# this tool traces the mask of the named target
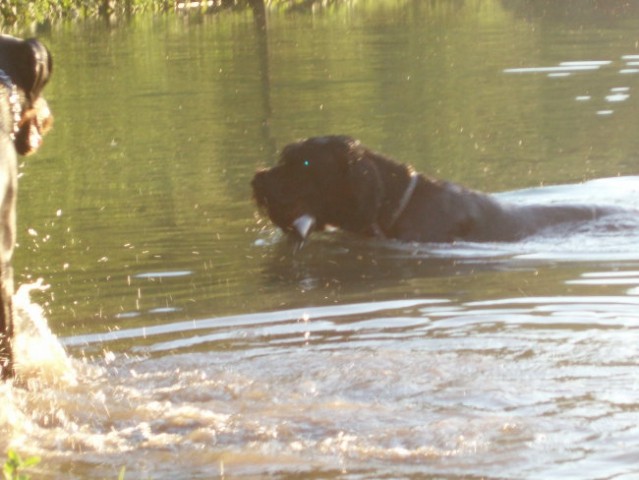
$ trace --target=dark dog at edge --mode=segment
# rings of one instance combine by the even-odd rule
[[[287,145],[283,150],[278,164],[272,168],[258,171],[252,181],[254,197],[259,207],[266,211],[272,222],[286,232],[292,233],[302,242],[314,231],[322,231],[328,224],[362,236],[399,240],[409,242],[445,242],[464,241],[481,242],[516,241],[555,224],[592,220],[615,211],[613,207],[599,207],[575,205],[510,205],[490,195],[470,190],[453,183],[432,179],[367,148],[358,141],[348,136],[326,136],[311,138]]]
[[[24,40],[5,35],[0,35],[0,378],[7,380],[14,375],[14,363],[12,347],[13,329],[13,275],[11,263],[16,236],[17,158],[17,154],[26,155],[32,153],[40,147],[44,133],[51,127],[52,115],[45,100],[40,95],[52,72],[52,59],[50,53],[38,40],[32,39]]]

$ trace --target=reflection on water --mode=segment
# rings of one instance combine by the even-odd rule
[[[504,69],[504,73],[527,74],[531,74],[546,73],[549,78],[557,78],[570,77],[573,73],[584,72],[594,72],[604,68],[618,68],[618,74],[625,75],[639,73],[639,69],[634,68],[636,63],[634,59],[639,58],[639,56],[633,55],[623,55],[621,58],[625,65],[621,67],[611,60],[595,60],[569,61],[561,62],[558,66],[542,67],[530,67],[510,68]],[[611,87],[609,91],[603,94],[606,104],[619,104],[626,101],[630,98],[630,94],[631,88],[627,86]],[[577,102],[587,102],[593,100],[592,95],[586,95],[580,94],[574,97]],[[596,114],[602,116],[612,115],[615,111],[609,108],[596,110]]]
[[[264,31],[248,12],[227,12],[218,16],[138,17],[115,27],[92,23],[55,25],[42,35],[56,55],[56,73],[48,97],[58,121],[43,150],[22,164],[17,259],[19,380],[0,387],[0,448],[43,457],[32,478],[116,478],[124,465],[128,478],[367,478],[419,476],[454,478],[630,478],[637,473],[637,310],[639,301],[638,138],[636,55],[636,2],[459,1],[389,2],[379,0],[307,13],[269,13]],[[275,150],[298,137],[345,132],[421,171],[524,204],[565,202],[620,207],[619,213],[590,223],[563,225],[517,243],[422,245],[367,241],[337,232],[316,235],[295,254],[280,233],[255,215],[249,183],[255,169],[275,162]]]

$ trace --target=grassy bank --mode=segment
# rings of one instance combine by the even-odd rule
[[[195,11],[211,13],[230,8],[239,9],[254,7],[265,8],[261,5],[272,8],[302,9],[343,2],[347,0],[0,0],[0,20],[3,26],[8,26],[33,22],[50,22],[62,19],[71,19],[97,17],[126,16],[142,12],[154,12]]]

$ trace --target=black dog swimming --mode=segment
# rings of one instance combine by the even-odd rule
[[[13,275],[11,262],[16,238],[17,158],[17,154],[25,155],[35,152],[41,145],[43,136],[51,125],[52,117],[46,101],[40,95],[52,72],[52,58],[45,46],[35,39],[24,40],[5,35],[0,35],[0,378],[7,379],[14,375],[12,344],[13,328]]]
[[[273,223],[286,232],[290,232],[304,240],[314,231],[322,231],[328,224],[362,236],[392,239],[409,242],[510,242],[519,240],[557,224],[592,220],[620,211],[613,207],[574,205],[521,205],[509,204],[491,195],[467,189],[454,183],[436,180],[415,172],[409,167],[368,149],[358,141],[348,136],[326,136],[311,138],[287,145],[283,150],[278,164],[272,168],[258,171],[252,181],[254,196],[258,206],[264,209]]]

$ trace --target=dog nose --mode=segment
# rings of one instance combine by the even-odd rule
[[[268,169],[263,169],[256,172],[251,182],[253,193],[255,198],[266,198],[269,194],[273,187],[269,181],[268,173],[269,173]]]

